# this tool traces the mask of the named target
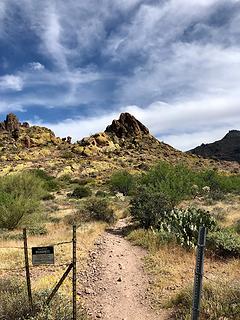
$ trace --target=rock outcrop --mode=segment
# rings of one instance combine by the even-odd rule
[[[128,113],[122,113],[120,116],[119,120],[113,120],[111,125],[107,126],[107,127],[105,131],[107,134],[114,135],[120,139],[124,138],[130,138],[134,137],[141,138],[145,135],[149,135],[149,130],[142,123],[138,121],[135,117]]]
[[[56,144],[62,143],[60,139],[55,137],[54,133],[50,129],[42,127],[35,126],[31,126],[26,122],[20,123],[16,115],[11,113],[6,116],[6,120],[0,123],[0,145],[5,149],[10,151],[11,148],[14,148],[16,150],[20,150],[23,148],[30,149],[28,148],[39,146],[45,146],[49,144],[58,145]]]
[[[89,137],[84,138],[80,141],[78,141],[78,147],[73,146],[73,151],[86,156],[90,156],[95,154],[110,153],[115,151],[124,150],[128,153],[133,149],[136,154],[142,150],[148,150],[154,152],[160,145],[160,143],[156,138],[151,135],[147,127],[146,127],[132,115],[128,113],[122,113],[118,120],[113,120],[111,125],[107,126],[106,131],[98,133]],[[170,147],[164,144],[161,144],[162,147],[167,150]]]
[[[238,130],[231,130],[225,135],[223,139],[220,140],[213,143],[207,144],[203,144],[189,151],[189,153],[190,153],[201,156],[205,158],[209,158],[217,160],[236,161],[240,163],[240,131]]]
[[[5,121],[4,120],[5,128],[6,130],[10,132],[18,131],[20,128],[20,124],[18,119],[15,114],[9,113],[11,114],[8,114]]]

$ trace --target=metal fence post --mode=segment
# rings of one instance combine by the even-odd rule
[[[27,235],[26,228],[23,229],[24,248],[25,263],[26,277],[27,283],[28,297],[30,309],[33,313],[33,303],[31,287],[30,272],[29,265],[28,252]]]
[[[206,245],[206,227],[200,227],[199,232],[198,241],[197,254],[196,259],[195,278],[194,282],[193,299],[192,316],[192,320],[198,320],[200,315],[200,303],[201,299],[202,283],[203,274],[204,260],[204,249]]]
[[[76,320],[77,318],[77,303],[76,298],[77,294],[76,285],[76,250],[76,246],[77,242],[76,237],[76,225],[73,225],[73,258],[73,272],[72,283],[72,287],[73,293],[72,291],[73,305],[73,320]]]

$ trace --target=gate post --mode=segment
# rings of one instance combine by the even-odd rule
[[[25,265],[26,276],[27,284],[28,296],[29,304],[31,312],[33,312],[33,303],[31,287],[30,273],[29,266],[28,252],[27,235],[26,228],[24,228],[23,231],[24,247]]]
[[[195,276],[193,294],[193,299],[192,316],[192,320],[199,320],[200,310],[201,295],[202,287],[203,270],[204,264],[204,249],[206,245],[206,227],[200,227],[199,231],[198,242],[197,252],[196,261]]]
[[[76,237],[76,225],[73,225],[73,247],[72,245],[73,253],[72,251],[73,257],[73,272],[72,283],[72,287],[73,309],[73,320],[76,320],[77,318],[77,306],[76,295],[77,297],[76,282],[76,246],[77,242]]]

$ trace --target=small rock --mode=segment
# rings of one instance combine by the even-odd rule
[[[91,288],[87,287],[86,289],[85,287],[85,293],[88,294],[94,294],[94,292]]]

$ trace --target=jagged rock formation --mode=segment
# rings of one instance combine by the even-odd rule
[[[17,118],[14,114],[10,113],[11,114],[8,114],[5,121],[4,120],[5,127],[7,131],[12,132],[16,131],[20,129],[20,124]]]
[[[223,139],[220,140],[213,143],[207,144],[203,144],[189,151],[189,153],[190,153],[201,156],[205,158],[210,158],[220,160],[232,161],[236,161],[240,163],[240,131],[236,130],[231,130],[225,135]]]
[[[150,134],[148,129],[139,121],[135,117],[128,113],[121,113],[119,120],[113,120],[111,125],[107,126],[105,132],[101,132],[91,136],[83,138],[82,140],[78,142],[78,148],[74,147],[73,150],[74,152],[81,153],[86,156],[90,156],[92,154],[107,153],[122,149],[128,150],[135,149],[150,149],[154,150],[158,145],[159,147],[160,142]]]
[[[113,120],[111,125],[107,126],[106,130],[105,131],[107,134],[114,135],[120,139],[138,137],[136,138],[141,138],[145,135],[149,135],[149,130],[142,123],[138,121],[135,117],[128,113],[122,113],[120,116],[119,120]]]
[[[49,129],[43,127],[33,126],[32,127],[26,122],[20,123],[16,115],[11,113],[6,116],[6,120],[0,123],[0,150],[11,150],[12,148],[16,150],[21,150],[23,147],[28,149],[32,147],[40,146],[44,146],[48,144],[59,144],[59,138],[56,138],[54,133]]]

